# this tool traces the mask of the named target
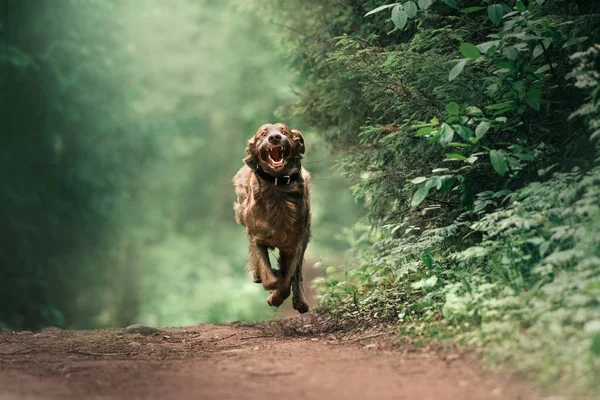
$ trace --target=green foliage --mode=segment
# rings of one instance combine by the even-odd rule
[[[247,241],[242,228],[235,224],[232,208],[234,194],[231,179],[242,163],[246,141],[262,123],[280,119],[273,114],[278,105],[291,102],[293,76],[269,35],[270,27],[257,18],[233,6],[231,1],[179,1],[176,7],[159,0],[72,0],[27,2],[4,0],[0,21],[0,83],[2,142],[0,149],[0,239],[0,329],[36,329],[49,325],[76,328],[122,326],[135,322],[163,325],[180,325],[210,321],[263,319],[272,315],[261,286],[253,284],[245,271]],[[284,120],[305,131],[308,150],[306,164],[313,174],[315,190],[314,203],[315,246],[310,245],[308,257],[327,256],[345,249],[345,243],[334,238],[340,226],[351,225],[358,214],[357,207],[321,150],[327,147],[295,121]],[[334,210],[324,210],[324,204],[335,204]]]
[[[327,267],[325,278],[315,283],[319,289],[322,305],[339,318],[358,316],[384,320],[398,320],[417,328],[422,321],[436,327],[439,322],[466,344],[487,345],[489,360],[496,362],[510,361],[511,367],[545,384],[572,385],[573,390],[597,388],[596,376],[600,371],[600,360],[597,356],[597,322],[600,318],[600,217],[600,168],[585,174],[578,172],[556,174],[554,178],[544,183],[535,182],[514,193],[508,205],[473,222],[460,219],[447,227],[427,230],[418,236],[413,231],[400,238],[394,238],[395,225],[386,226],[376,231],[364,230],[354,249],[355,263],[341,268]],[[478,243],[462,250],[455,243],[465,243],[466,228],[470,235],[480,234],[482,238]],[[465,332],[464,326],[476,327]],[[557,364],[548,360],[561,360]],[[566,343],[578,343],[575,347]]]
[[[270,9],[260,8],[263,15],[290,23],[287,38],[292,65],[302,72],[301,88],[296,105],[282,110],[314,127],[336,152],[343,154],[337,168],[354,183],[353,193],[364,205],[368,215],[348,236],[353,248],[351,261],[341,268],[325,266],[325,277],[316,281],[323,308],[337,317],[402,321],[407,333],[422,334],[435,331],[436,337],[463,337],[471,343],[486,346],[492,356],[500,349],[517,369],[530,371],[532,375],[549,384],[562,377],[564,385],[583,390],[592,388],[598,371],[595,323],[597,299],[593,290],[571,303],[576,292],[597,286],[598,179],[597,158],[598,105],[597,46],[584,50],[600,40],[600,26],[591,3],[583,0],[568,4],[558,1],[418,1],[416,11],[405,3],[382,4],[376,1],[286,2],[286,8],[272,0]],[[561,360],[548,367],[553,354]],[[578,320],[557,317],[579,315]],[[550,328],[553,336],[541,337]],[[570,354],[571,343],[579,343]]]

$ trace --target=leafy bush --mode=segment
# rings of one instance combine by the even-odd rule
[[[515,369],[527,371],[545,383],[559,382],[580,390],[594,388],[598,365],[597,311],[599,171],[597,167],[598,109],[597,43],[600,39],[600,23],[594,13],[593,2],[448,0],[382,4],[376,1],[328,1],[321,5],[271,0],[271,10],[260,9],[264,17],[286,21],[292,64],[302,72],[298,102],[282,112],[302,118],[343,156],[336,167],[354,182],[353,192],[369,214],[346,235],[353,248],[351,261],[342,267],[324,266],[326,277],[315,281],[323,309],[339,317],[405,322],[401,325],[406,333],[451,337],[486,346],[495,361],[510,360]],[[551,357],[561,359],[548,367]]]

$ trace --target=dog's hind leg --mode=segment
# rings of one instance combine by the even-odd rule
[[[259,245],[251,238],[249,250],[250,254],[249,261],[249,266],[253,274],[255,282],[260,281],[266,290],[272,290],[277,288],[278,280],[271,268],[268,254],[268,250],[266,246]]]

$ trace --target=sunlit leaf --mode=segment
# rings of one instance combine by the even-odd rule
[[[469,106],[466,110],[465,113],[470,116],[481,117],[483,116],[482,110],[477,107],[473,106]]]
[[[508,166],[508,161],[506,156],[500,151],[494,150],[490,150],[490,159],[493,167],[496,173],[502,176],[506,173]]]
[[[467,62],[467,59],[461,59],[451,70],[449,74],[449,81],[453,81],[455,78],[461,74]]]
[[[418,5],[421,10],[425,10],[429,8],[431,5],[433,1],[434,0],[418,0]]]
[[[497,40],[492,40],[494,41],[490,41],[479,44],[476,46],[481,53],[488,54],[495,52],[495,51],[498,47],[501,41]]]
[[[468,159],[464,156],[458,153],[449,153],[445,155],[448,159],[457,160],[466,160]]]
[[[417,177],[411,180],[411,183],[416,184],[418,184],[426,181],[427,179],[428,178],[424,177],[420,176],[422,177]]]
[[[430,127],[424,127],[419,129],[418,129],[416,133],[417,136],[423,136],[432,133],[435,129],[436,128]]]
[[[396,27],[401,30],[406,26],[408,19],[408,17],[405,11],[403,10],[401,5],[398,5],[394,7],[392,11],[391,18]]]
[[[412,1],[408,1],[404,3],[404,10],[409,18],[413,18],[417,15],[418,9],[416,4]]]
[[[441,129],[441,136],[439,142],[443,147],[446,147],[452,140],[454,136],[454,130],[448,124],[444,123],[443,122]]]
[[[394,3],[392,4],[384,5],[376,8],[368,12],[365,16],[366,17],[373,14],[377,13],[386,9],[388,9],[394,7],[400,3]]]
[[[486,121],[482,121],[477,127],[475,131],[475,133],[476,137],[481,138],[485,135],[490,128],[490,123]]]
[[[415,192],[412,199],[411,204],[412,208],[422,203],[423,201],[427,196],[429,192],[430,188],[424,185]]]

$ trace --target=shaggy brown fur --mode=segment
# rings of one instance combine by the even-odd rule
[[[237,222],[245,227],[250,243],[248,268],[253,274],[255,283],[262,283],[264,288],[270,291],[267,303],[276,307],[282,304],[293,288],[293,307],[301,313],[308,311],[308,305],[303,295],[302,270],[304,255],[310,236],[310,212],[309,173],[301,167],[301,160],[305,150],[304,140],[300,131],[291,129],[283,123],[262,125],[248,143],[246,149],[248,155],[243,161],[247,164],[238,171],[233,180],[237,197],[234,207]],[[268,174],[280,178],[299,172],[299,178],[288,185],[276,185],[260,176],[256,172],[259,167]],[[279,248],[279,270],[272,270],[268,254],[268,249]]]

